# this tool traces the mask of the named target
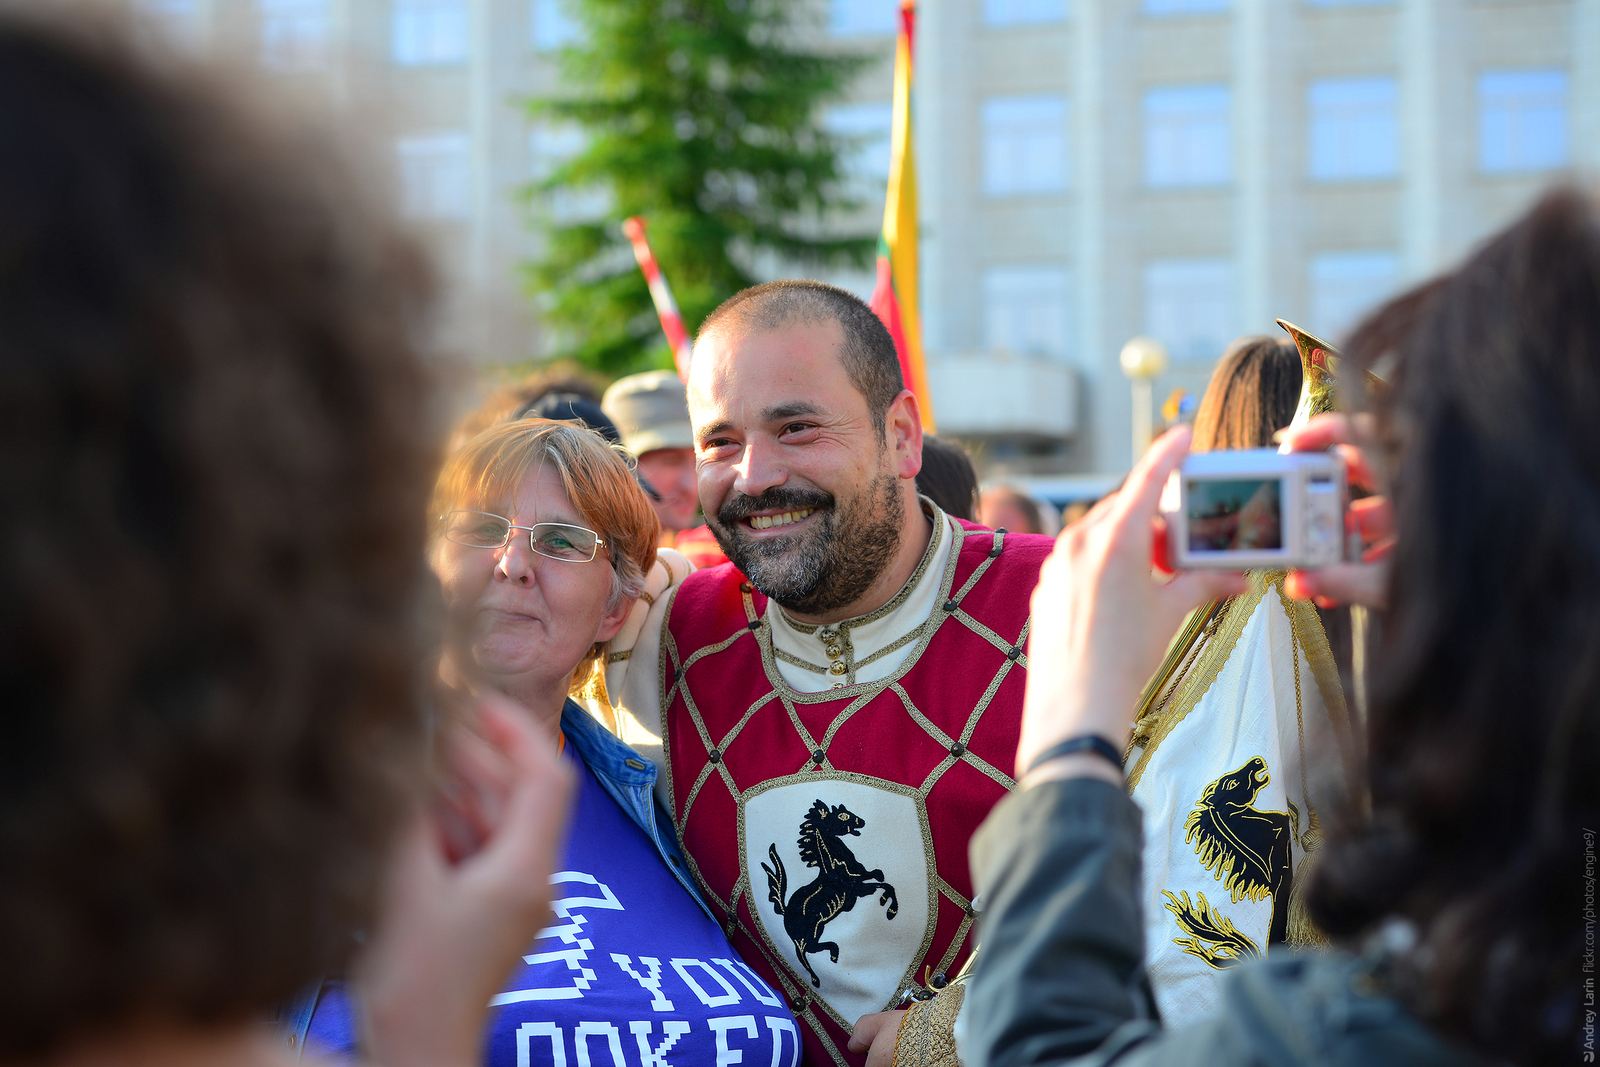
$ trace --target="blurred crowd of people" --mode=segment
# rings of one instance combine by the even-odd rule
[[[24,1064],[281,1064],[303,1059],[430,1065],[1013,1067],[1053,1064],[1557,1063],[1593,1058],[1594,833],[1600,814],[1600,456],[1600,200],[1578,188],[1555,189],[1456,268],[1390,301],[1356,329],[1342,354],[1270,338],[1244,338],[1224,353],[1193,419],[1162,436],[1111,494],[1059,516],[1014,484],[983,488],[962,445],[925,433],[888,330],[859,298],[818,281],[775,281],[735,294],[699,326],[690,373],[648,372],[609,383],[547,372],[502,390],[448,430],[430,340],[434,274],[413,239],[363,194],[333,135],[309,132],[224,74],[173,60],[105,14],[35,6],[0,8],[0,670],[12,710],[0,784],[1,1062]],[[1349,559],[1321,570],[1171,572],[1160,497],[1190,452],[1274,448],[1338,453],[1351,486]],[[1339,358],[1341,412],[1318,387]]]

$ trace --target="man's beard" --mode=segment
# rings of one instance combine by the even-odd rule
[[[736,493],[726,500],[709,526],[724,552],[759,591],[792,612],[819,616],[858,601],[887,569],[900,545],[902,535],[898,478],[884,471],[859,494],[840,504],[832,494],[815,489],[777,486],[754,497]],[[787,536],[755,539],[739,520],[761,512],[802,510],[815,509],[815,520],[806,529]]]

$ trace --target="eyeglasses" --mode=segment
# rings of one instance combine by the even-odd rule
[[[598,549],[606,543],[593,531],[583,527],[564,523],[537,523],[531,526],[515,525],[507,518],[490,513],[471,511],[452,511],[445,516],[445,537],[454,543],[473,548],[498,549],[507,546],[514,530],[528,530],[530,551],[542,556],[564,562],[587,562],[595,559]]]

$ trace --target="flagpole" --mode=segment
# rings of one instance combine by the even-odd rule
[[[633,216],[623,222],[623,232],[631,244],[637,261],[646,281],[663,330],[672,349],[677,372],[681,380],[687,382],[692,350],[692,343],[670,288],[657,262],[646,235],[646,222],[642,216]]]

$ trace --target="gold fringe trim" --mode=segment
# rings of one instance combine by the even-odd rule
[[[1218,600],[1191,612],[1186,623],[1170,645],[1167,654],[1156,674],[1152,677],[1141,696],[1135,717],[1136,722],[1145,718],[1157,704],[1157,700],[1172,680],[1180,665],[1202,634],[1208,622],[1221,611],[1225,611],[1228,601]]]
[[[1229,603],[1226,614],[1213,636],[1199,653],[1193,669],[1181,679],[1158,719],[1147,728],[1148,739],[1138,760],[1128,774],[1127,788],[1130,793],[1136,788],[1144,770],[1161,743],[1192,710],[1210,688],[1231,655],[1246,625],[1264,596],[1271,578],[1276,575],[1281,581],[1282,572],[1249,572],[1250,590]]]
[[[1357,749],[1343,688],[1331,648],[1317,612],[1310,602],[1287,597],[1279,581],[1277,591],[1289,620],[1295,641],[1305,656],[1326,708],[1340,754],[1347,790],[1359,779]]]

